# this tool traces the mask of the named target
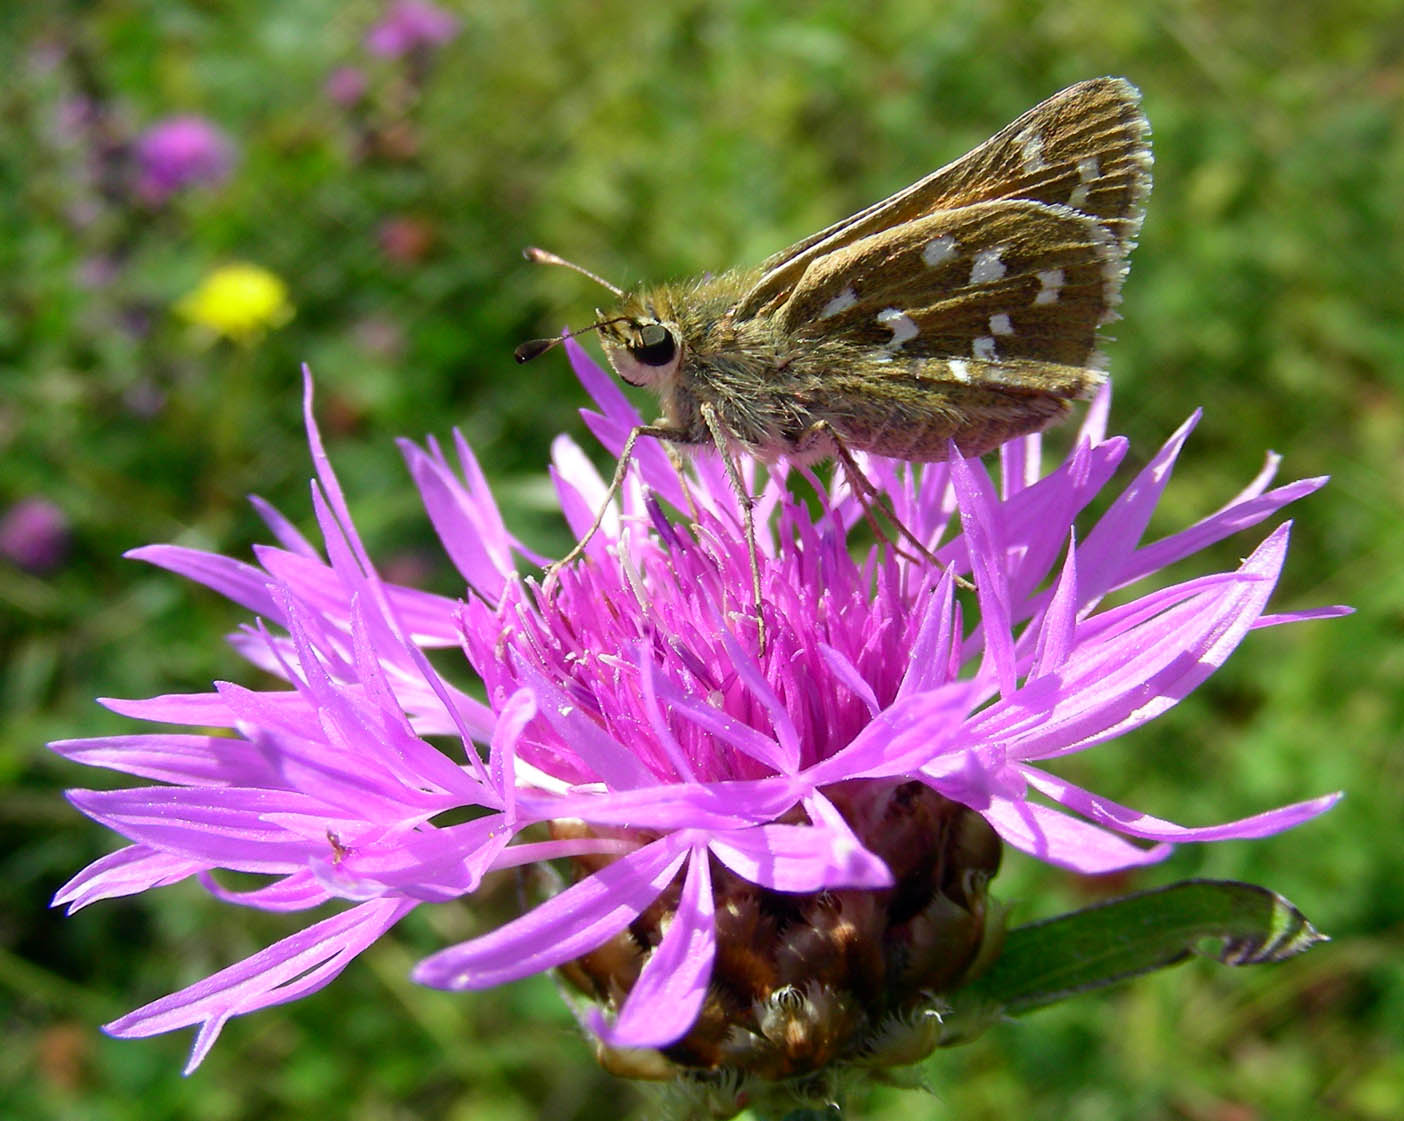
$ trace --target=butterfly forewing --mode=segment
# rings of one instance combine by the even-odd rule
[[[1021,199],[1068,207],[1100,220],[1125,256],[1134,243],[1150,187],[1149,125],[1140,109],[1138,90],[1122,78],[1100,78],[1073,85],[1039,104],[968,154],[897,193],[776,254],[762,264],[759,280],[733,310],[736,318],[746,318],[785,298],[812,262],[870,235],[936,212],[1001,199]]]
[[[1139,92],[1124,79],[1104,78],[1078,84],[1031,109],[984,144],[942,171],[952,175],[940,188],[970,199],[1019,198],[1066,206],[1102,220],[1126,253],[1134,243],[1150,187],[1149,126],[1139,106]]]

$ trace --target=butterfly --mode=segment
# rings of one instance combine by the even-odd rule
[[[528,258],[572,267],[613,291],[619,305],[592,325],[618,377],[659,395],[661,419],[633,429],[624,445],[608,496],[591,530],[555,568],[580,556],[624,479],[636,440],[651,437],[676,445],[713,445],[721,453],[743,506],[758,619],[762,602],[750,498],[731,457],[741,450],[768,462],[838,459],[867,510],[876,496],[852,456],[855,450],[917,462],[942,461],[953,445],[963,457],[980,455],[1015,437],[1043,429],[1067,415],[1070,401],[1091,396],[1105,379],[1097,329],[1114,318],[1151,185],[1150,132],[1137,89],[1123,78],[1105,77],[1074,84],[1038,104],[975,149],[906,188],[802,240],[750,268],[626,293],[577,265],[534,248]],[[560,341],[541,338],[518,347],[517,361],[530,360]]]

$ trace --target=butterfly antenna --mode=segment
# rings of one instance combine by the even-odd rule
[[[564,336],[534,339],[521,344],[514,350],[514,359],[520,364],[533,360],[564,341]],[[620,316],[598,321],[573,334],[578,335],[590,331],[594,331],[616,323],[630,321],[630,316]]]
[[[625,295],[622,290],[586,268],[548,251],[535,247],[527,247],[522,254],[529,261],[566,267],[601,285],[617,297]],[[519,364],[531,361],[563,341],[561,336],[530,340],[518,346],[514,352],[515,359]],[[598,321],[583,331],[597,330],[614,323],[625,321],[628,317],[618,317]]]
[[[582,275],[604,287],[617,297],[621,297],[625,294],[622,289],[612,284],[593,272],[576,263],[567,260],[555,254],[537,247],[527,247],[523,252],[523,256],[529,261],[566,267]]]

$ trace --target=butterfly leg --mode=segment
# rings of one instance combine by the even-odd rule
[[[663,441],[663,449],[677,475],[689,517],[694,524],[700,520],[700,513],[691,489],[688,475],[686,471],[686,461],[677,449],[680,441],[675,439]]]
[[[635,426],[630,432],[620,453],[615,471],[604,499],[600,504],[593,522],[587,531],[569,552],[546,569],[543,582],[546,587],[550,587],[561,569],[579,559],[594,536],[600,529],[611,504],[622,487],[636,442],[643,437],[653,437],[669,444],[689,442],[686,431],[664,425],[657,424]]]
[[[865,519],[878,538],[893,549],[895,553],[913,562],[926,562],[940,567],[941,563],[927,547],[897,516],[883,496],[862,471],[848,446],[827,421],[820,420],[814,423],[801,439],[800,446],[814,442],[824,441],[832,446],[834,458],[841,464],[849,483],[863,510]],[[875,515],[875,509],[880,511],[896,530],[898,535],[912,545],[919,555],[915,556],[905,551],[886,534]],[[957,585],[972,590],[974,586],[962,577],[955,576]]]
[[[862,471],[851,451],[829,422],[821,420],[811,425],[795,444],[801,450],[818,445],[831,446],[833,456],[841,465],[849,484],[863,511],[864,519],[877,537],[904,558],[916,562],[938,563],[926,546],[897,517],[882,495]],[[896,530],[899,537],[907,540],[919,552],[916,556],[904,551],[885,531],[875,515],[875,510],[880,511]]]
[[[707,403],[701,403],[700,411],[717,449],[722,458],[730,483],[742,506],[744,535],[747,548],[758,637],[758,650],[763,653],[766,646],[766,631],[763,612],[761,578],[754,522],[754,498],[747,489],[734,460],[728,449],[729,442],[713,406]]]

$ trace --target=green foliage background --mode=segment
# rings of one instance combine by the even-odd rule
[[[1253,880],[1286,894],[1337,941],[1281,967],[1237,972],[1199,963],[1005,1026],[929,1064],[930,1096],[878,1090],[853,1115],[871,1118],[1241,1121],[1404,1116],[1404,777],[1398,745],[1404,720],[1404,299],[1404,5],[1390,0],[1093,2],[560,3],[483,0],[456,4],[462,30],[420,73],[366,56],[361,40],[380,9],[361,0],[97,0],[0,9],[0,505],[42,494],[66,511],[75,535],[67,563],[42,577],[0,561],[0,1024],[0,1117],[41,1118],[595,1119],[656,1115],[632,1087],[600,1074],[545,979],[462,997],[417,989],[405,980],[414,958],[467,932],[473,917],[417,914],[316,997],[234,1023],[196,1076],[180,1078],[188,1037],[112,1042],[96,1025],[243,956],[293,929],[286,919],[218,907],[188,884],[63,918],[45,909],[53,890],[115,841],[62,803],[61,787],[106,782],[44,752],[47,739],[133,730],[92,699],[200,689],[216,678],[254,679],[221,639],[241,615],[214,595],[120,558],[126,548],[171,540],[243,556],[264,535],[243,497],[257,491],[307,525],[309,465],[300,428],[298,362],[311,362],[333,457],[373,550],[453,592],[391,438],[465,429],[521,534],[547,552],[568,545],[543,485],[548,442],[560,430],[584,440],[580,392],[559,355],[516,369],[513,344],[588,318],[597,293],[569,272],[529,267],[518,250],[539,242],[626,284],[749,262],[952,159],[1057,87],[1108,72],[1138,83],[1155,131],[1157,183],[1112,355],[1115,422],[1142,461],[1195,406],[1207,409],[1159,515],[1165,531],[1216,507],[1252,476],[1269,446],[1284,454],[1284,478],[1331,473],[1332,485],[1300,506],[1280,607],[1351,602],[1354,618],[1254,634],[1221,675],[1155,726],[1066,770],[1112,795],[1182,821],[1205,822],[1344,787],[1349,798],[1326,818],[1267,842],[1192,849],[1116,885],[1084,883],[1011,856],[996,888],[1030,919],[1118,890],[1203,874]],[[236,138],[241,158],[227,185],[185,195],[157,214],[93,192],[92,137],[72,122],[78,95],[100,103],[119,139],[177,111],[205,114]],[[170,309],[209,268],[233,259],[259,262],[288,281],[297,317],[253,346],[206,345]],[[369,101],[349,114],[322,91],[339,65],[364,67]],[[422,238],[409,254],[384,248],[406,219]],[[90,265],[122,246],[122,266],[95,286]],[[1226,544],[1223,562],[1250,549],[1254,536]]]

